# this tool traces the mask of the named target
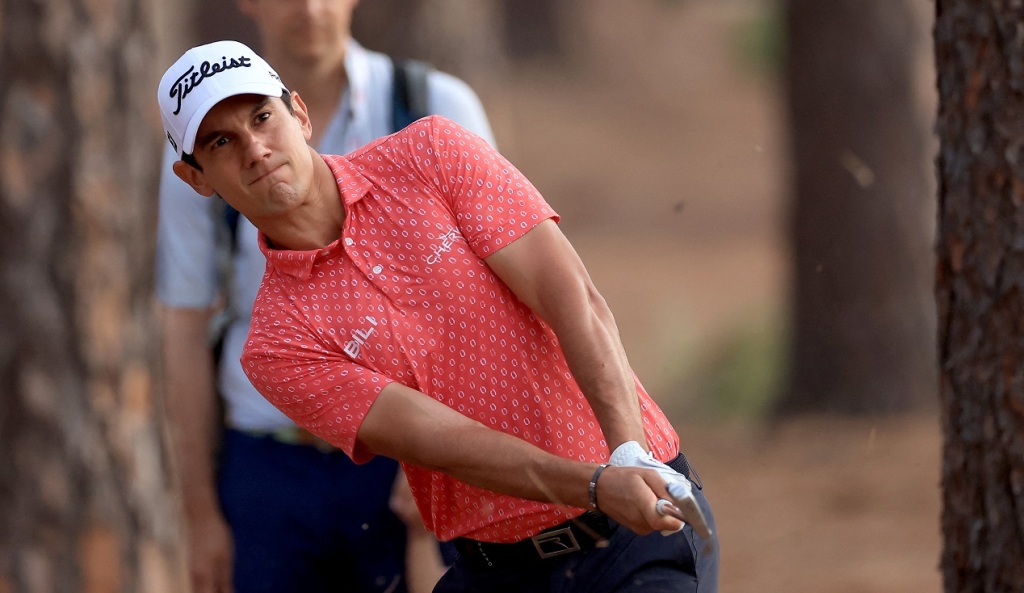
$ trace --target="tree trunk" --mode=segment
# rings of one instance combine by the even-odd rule
[[[787,0],[788,49],[787,85],[794,170],[790,230],[793,270],[791,357],[790,381],[777,410],[781,413],[828,412],[851,414],[891,413],[935,404],[934,334],[935,327],[931,280],[933,211],[928,174],[927,133],[915,83],[915,44],[920,30],[908,0]]]
[[[938,166],[939,192],[937,291],[944,444],[942,483],[944,493],[942,566],[946,592],[1024,592],[1024,364],[1024,184],[1024,37],[1019,33],[1024,14],[1019,3],[1002,0],[938,0],[934,36],[940,101],[937,127],[940,143]]]
[[[0,540],[0,592],[9,593],[171,592],[185,590],[176,543],[176,528],[154,392],[155,338],[150,285],[157,167],[161,135],[154,122],[157,69],[154,56],[151,6],[146,2],[118,0],[102,3],[53,0],[46,2],[7,2],[0,14],[0,281]]]

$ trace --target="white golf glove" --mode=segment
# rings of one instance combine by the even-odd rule
[[[609,461],[611,465],[643,468],[656,470],[666,482],[672,501],[683,513],[689,523],[699,532],[709,532],[702,513],[692,493],[692,484],[686,477],[665,464],[657,460],[636,441],[628,441],[618,446],[613,452]]]
[[[636,467],[656,470],[665,480],[667,484],[679,484],[671,493],[674,498],[684,498],[692,495],[692,484],[687,478],[662,462],[657,460],[636,441],[628,441],[618,446],[613,452],[609,461],[611,465]]]

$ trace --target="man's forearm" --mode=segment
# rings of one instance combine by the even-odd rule
[[[489,428],[460,414],[426,395],[397,383],[391,383],[380,393],[361,424],[357,443],[373,452],[446,474],[474,486],[523,498],[585,508],[588,504],[587,484],[596,465],[583,463],[553,455],[521,439]]]
[[[207,343],[207,334],[211,311],[203,309],[180,309],[163,307],[162,312],[164,371],[165,382],[164,399],[173,459],[179,477],[186,514],[191,518],[219,510],[214,479],[214,455],[217,420],[217,401],[212,354]]]
[[[634,376],[627,359],[612,315],[601,297],[594,292],[588,304],[582,306],[581,318],[576,319],[568,315],[560,322],[552,325],[574,378],[593,409],[611,451],[625,441],[637,441],[646,447],[647,443],[641,417]]]
[[[553,221],[545,220],[519,239],[488,257],[486,262],[520,300],[549,325],[556,335],[574,378],[593,409],[611,450],[625,441],[636,441],[646,446],[635,381],[624,351],[613,316],[604,299],[598,292],[578,255]]]
[[[491,429],[460,414],[426,395],[397,383],[392,383],[381,391],[360,426],[357,445],[376,453],[447,474],[468,484],[508,495],[580,508],[590,508],[590,483],[599,465],[558,457],[516,437]],[[628,467],[609,467],[601,473],[600,482],[595,488],[600,510],[639,534],[657,530],[678,529],[678,520],[657,515],[655,501],[668,496],[663,479],[654,470]]]

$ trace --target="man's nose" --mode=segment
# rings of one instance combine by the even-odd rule
[[[271,152],[262,135],[251,132],[247,132],[242,139],[245,160],[247,166],[251,166],[270,155]]]

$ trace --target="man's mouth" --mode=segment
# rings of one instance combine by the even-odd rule
[[[261,173],[254,179],[248,185],[253,185],[258,183],[266,178],[275,172],[284,165],[276,165],[269,168]]]

